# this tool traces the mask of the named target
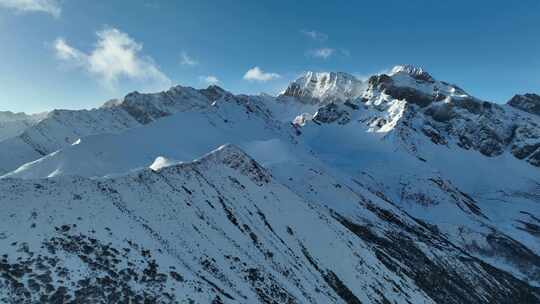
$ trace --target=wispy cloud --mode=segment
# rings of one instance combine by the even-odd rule
[[[328,35],[324,33],[313,30],[310,31],[306,30],[301,30],[300,32],[304,35],[316,41],[323,42],[327,40],[328,39]]]
[[[255,66],[247,71],[243,77],[245,80],[252,81],[265,82],[273,80],[281,77],[279,74],[275,73],[271,73],[265,72],[257,66]]]
[[[76,64],[83,64],[87,56],[85,54],[78,50],[68,45],[63,38],[59,38],[55,41],[54,45],[58,58],[62,59],[63,60],[69,60]]]
[[[206,83],[210,85],[214,85],[220,83],[220,81],[216,76],[210,75],[208,76],[200,76],[199,79],[202,82]]]
[[[307,55],[315,58],[319,58],[326,59],[330,57],[335,53],[335,49],[331,48],[322,48],[318,49],[308,50]]]
[[[131,37],[115,28],[109,28],[96,33],[98,39],[95,47],[91,52],[86,53],[71,46],[62,38],[58,38],[54,43],[54,47],[58,58],[62,60],[84,69],[96,77],[104,85],[110,89],[114,89],[117,85],[120,79],[124,79],[141,81],[153,89],[162,89],[167,88],[171,85],[171,81],[159,68],[150,57],[141,54],[143,46],[132,39]]]
[[[347,57],[351,56],[351,52],[347,49],[342,49],[344,48],[340,49],[340,53],[344,56]]]
[[[193,58],[191,57],[190,57],[185,51],[180,54],[180,64],[190,66],[194,66],[199,64],[199,62]]]
[[[56,0],[0,0],[0,6],[15,10],[19,12],[40,12],[47,13],[51,15],[56,18],[60,17],[61,11],[60,3]]]

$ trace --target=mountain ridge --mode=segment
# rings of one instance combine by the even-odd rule
[[[538,300],[535,291],[522,282],[463,253],[421,223],[394,210],[380,199],[358,196],[365,208],[363,217],[378,222],[374,227],[334,211],[327,212],[300,199],[265,173],[263,168],[238,148],[227,144],[192,163],[171,166],[157,171],[143,170],[120,178],[91,180],[77,177],[60,177],[21,184],[15,179],[6,179],[0,187],[17,187],[17,191],[2,192],[2,202],[9,196],[14,217],[3,216],[2,231],[32,209],[32,224],[41,231],[37,235],[33,230],[24,237],[9,233],[0,241],[7,243],[17,240],[3,260],[1,270],[11,278],[3,288],[15,299],[100,300],[119,296],[119,291],[126,298],[166,303],[184,298],[206,302],[241,303],[274,301],[294,303],[352,303],[412,299],[435,303],[444,299],[464,303],[504,303]],[[42,202],[39,206],[25,204],[15,193],[24,193],[24,197],[40,195]],[[446,267],[456,272],[438,276],[436,286],[423,276],[436,273]],[[358,268],[352,272],[340,261],[329,258],[339,252]],[[391,237],[390,231],[401,230],[414,240]],[[438,242],[437,247],[421,246],[415,242]],[[67,265],[57,256],[64,256],[79,268]],[[56,215],[49,219],[45,208],[52,208]],[[160,209],[148,205],[148,199],[159,203]],[[28,284],[16,284],[18,278],[28,278]],[[46,278],[49,287],[32,277]],[[189,228],[198,237],[194,238],[184,232]],[[120,222],[126,227],[121,229],[110,225]],[[95,267],[90,277],[83,269]],[[88,286],[103,286],[102,290],[88,289]],[[302,266],[282,268],[282,263]],[[235,246],[219,246],[222,240]],[[311,233],[312,227],[319,227],[317,235]],[[474,287],[464,284],[464,280],[476,283]],[[193,223],[193,227],[181,225],[183,221]],[[179,226],[182,233],[169,233]],[[48,266],[51,260],[56,262],[57,268]],[[41,262],[46,264],[40,268],[31,267]],[[296,221],[296,214],[302,214],[302,221]],[[98,258],[104,251],[110,258]],[[119,279],[106,273],[120,273]],[[390,217],[388,222],[375,219]],[[89,209],[83,213],[70,210]],[[402,259],[405,265],[398,264],[396,259]],[[392,248],[391,242],[401,244]],[[318,246],[322,240],[327,246]]]
[[[0,296],[35,302],[38,295],[44,299],[99,300],[122,295],[136,302],[146,300],[162,303],[191,300],[206,303],[533,303],[540,302],[540,205],[540,174],[535,163],[540,135],[540,118],[529,110],[535,101],[525,95],[506,105],[492,104],[470,95],[455,85],[437,80],[424,69],[400,65],[387,74],[375,75],[360,83],[344,73],[321,73],[301,76],[301,89],[276,97],[265,95],[235,95],[215,85],[202,90],[179,86],[154,94],[129,93],[124,99],[106,102],[101,108],[83,111],[52,111],[44,123],[26,129],[24,135],[0,141],[0,163],[11,166],[0,179],[0,203],[11,211],[0,215],[0,242],[8,255],[0,263]],[[41,153],[23,154],[37,146],[45,146]],[[61,266],[37,268],[48,261]],[[93,241],[97,254],[86,249]],[[112,259],[98,259],[106,251]]]

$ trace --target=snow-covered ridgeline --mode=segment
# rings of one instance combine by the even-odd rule
[[[275,287],[272,297],[284,301],[290,296],[300,302],[383,301],[379,291],[397,301],[438,301],[449,294],[458,303],[533,301],[529,288],[540,285],[540,247],[538,242],[540,183],[537,160],[540,155],[538,115],[534,114],[535,98],[526,96],[506,105],[498,105],[475,98],[456,86],[436,79],[422,69],[409,66],[398,66],[387,75],[376,75],[364,82],[343,73],[308,73],[290,86],[290,92],[278,97],[234,95],[214,86],[201,91],[180,86],[158,94],[131,93],[121,101],[110,102],[100,109],[88,111],[52,111],[47,124],[61,127],[46,129],[31,127],[24,134],[40,134],[30,137],[20,136],[0,143],[0,162],[24,164],[5,175],[0,184],[6,188],[2,203],[33,202],[43,197],[62,219],[55,219],[60,245],[69,238],[74,225],[63,219],[63,209],[99,213],[74,204],[97,202],[114,206],[127,214],[126,227],[141,224],[162,245],[152,245],[152,254],[178,241],[198,249],[184,254],[195,260],[207,250],[215,261],[223,261],[212,248],[218,241],[221,249],[247,236],[242,261],[252,259],[258,244],[242,223],[246,223],[260,244],[286,243],[280,252],[291,250],[278,264],[295,269],[294,276],[307,277],[319,276],[319,280],[301,279],[291,286],[286,275],[269,271],[275,252],[269,257],[262,250],[264,268],[245,270],[247,276]],[[216,297],[230,303],[262,298],[256,286],[235,275],[227,273],[217,279],[230,276],[238,290],[208,283],[201,299]],[[227,233],[185,240],[187,236],[167,238],[167,231],[198,231],[203,221],[213,219],[221,225],[239,223],[241,236]],[[334,231],[313,244],[289,248],[291,240],[278,233],[278,240],[272,232],[278,226],[290,235],[286,226],[305,216],[310,226],[299,228],[302,242],[313,238],[308,231]],[[216,263],[210,258],[198,267],[181,260],[182,267],[197,269],[189,281],[194,285],[207,282],[198,275]],[[172,208],[184,200],[200,202],[206,209],[178,216]],[[255,205],[269,218],[260,203],[274,208],[276,220],[267,220],[271,231],[255,231],[253,227],[267,224],[251,206]],[[228,221],[217,220],[210,212],[218,196],[235,207],[222,212]],[[386,286],[380,277],[399,283],[406,291],[392,293],[385,289],[367,287],[365,283]],[[153,227],[167,215],[177,215],[183,223],[173,223],[157,233]],[[237,148],[226,146],[195,162],[190,161],[227,142],[237,145],[253,156],[254,161]],[[335,246],[348,255],[363,252],[362,261],[345,258],[337,251],[320,249]],[[14,148],[39,150],[42,144],[47,147],[41,154],[10,153]],[[129,237],[104,233],[95,239],[105,242]],[[421,280],[428,276],[443,287],[435,290]],[[70,184],[84,184],[81,191],[67,193]],[[309,211],[288,209],[290,204],[308,206]],[[112,111],[132,122],[122,125],[122,120],[110,116]],[[449,271],[457,274],[434,278],[429,275]],[[482,286],[474,292],[456,282],[468,282],[467,286]],[[359,273],[351,270],[352,264],[361,264]],[[144,272],[145,265],[133,267],[134,272]],[[308,290],[324,290],[315,296]],[[12,230],[13,238],[21,237],[17,231]],[[184,294],[194,292],[184,285]],[[113,225],[120,215],[105,224]],[[18,230],[24,221],[12,225]],[[64,193],[60,200],[53,193]],[[168,273],[169,281],[177,275]],[[93,193],[87,197],[78,192]],[[128,259],[142,258],[136,254]]]
[[[375,303],[383,301],[436,303],[445,300],[475,303],[502,303],[537,300],[532,289],[522,282],[458,250],[441,235],[374,196],[363,197],[351,192],[347,194],[360,202],[355,218],[310,203],[274,180],[268,172],[238,148],[229,145],[220,148],[197,161],[162,168],[156,171],[147,169],[114,179],[91,179],[68,177],[29,181],[6,179],[1,182],[0,200],[11,212],[0,215],[1,244],[5,254],[1,262],[2,279],[1,298],[16,300],[101,301],[115,299],[145,300],[160,303],[189,300],[220,303]],[[18,233],[20,225],[27,225],[25,234]]]

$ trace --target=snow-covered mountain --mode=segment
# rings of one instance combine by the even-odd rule
[[[506,303],[538,300],[532,287],[458,249],[442,235],[423,223],[410,217],[374,195],[346,190],[341,191],[346,201],[354,200],[356,205],[346,207],[356,211],[355,216],[343,214],[338,211],[304,200],[282,184],[275,181],[271,174],[236,147],[225,146],[194,162],[176,165],[155,171],[148,169],[117,178],[92,180],[74,177],[27,181],[8,179],[1,184],[2,201],[9,204],[9,213],[2,213],[2,246],[6,253],[1,263],[4,296],[17,301],[130,301],[167,303],[178,301],[225,303],[357,303],[400,301],[432,303],[449,301],[459,303]],[[22,235],[13,230],[14,226],[24,227],[27,232]]]
[[[12,137],[16,136],[20,134],[25,130],[30,127],[34,125],[42,119],[43,119],[46,114],[47,113],[43,113],[28,115],[24,113],[15,113],[8,111],[0,111],[0,141]]]
[[[416,141],[421,137],[428,137],[436,144],[468,150],[475,150],[486,156],[491,157],[502,155],[508,152],[534,166],[540,166],[540,131],[538,127],[539,119],[535,112],[540,105],[540,96],[533,94],[517,95],[506,105],[500,105],[484,101],[470,95],[457,86],[435,79],[421,68],[409,66],[398,66],[393,68],[389,75],[384,74],[372,76],[368,81],[366,88],[358,94],[334,95],[333,99],[322,93],[321,100],[333,100],[329,103],[325,103],[312,115],[303,115],[300,124],[308,120],[325,123],[337,122],[341,124],[349,123],[356,115],[363,123],[365,129],[397,137],[413,153],[417,153]],[[310,82],[312,87],[320,87],[320,83]]]
[[[105,103],[101,108],[89,110],[53,110],[44,118],[36,124],[26,129],[20,135],[6,139],[2,142],[0,150],[0,173],[6,173],[28,162],[49,154],[74,143],[82,137],[96,134],[115,133],[146,124],[163,117],[179,112],[207,107],[219,96],[225,92],[218,87],[213,86],[203,90],[198,90],[177,86],[167,91],[154,94],[142,94],[135,92],[129,94],[121,101]]]
[[[359,96],[365,88],[366,84],[352,75],[341,72],[314,72],[310,71],[305,73],[300,77],[289,85],[282,95],[283,96],[294,97],[301,101],[308,103],[312,103],[329,102],[339,100],[353,99]]]
[[[90,111],[52,111],[43,120],[25,129],[23,133],[0,142],[0,202],[7,211],[1,214],[0,242],[5,254],[0,262],[0,297],[28,301],[116,302],[125,298],[134,302],[193,303],[540,303],[540,116],[535,112],[540,100],[533,94],[517,95],[505,106],[482,101],[455,85],[438,80],[419,67],[397,66],[387,74],[374,75],[365,82],[345,73],[305,73],[278,97],[234,95],[216,86],[200,90],[179,86],[158,94],[132,93]]]
[[[23,178],[41,178],[62,175],[75,175],[91,177],[122,174],[129,171],[151,166],[159,156],[185,162],[190,161],[224,143],[234,143],[248,150],[260,150],[271,158],[275,157],[279,158],[281,153],[273,156],[271,151],[264,151],[265,144],[276,149],[290,149],[295,142],[293,126],[273,120],[269,111],[264,109],[261,101],[236,97],[227,94],[220,97],[211,105],[162,118],[144,127],[133,128],[122,133],[110,134],[99,134],[81,138],[71,145],[22,166],[4,176]]]

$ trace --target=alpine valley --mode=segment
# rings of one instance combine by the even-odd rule
[[[306,72],[277,97],[266,95],[235,95],[217,86],[201,89],[179,86],[155,94],[132,93],[92,110],[56,110],[36,115],[0,112],[0,302],[11,303],[376,303],[540,303],[540,95],[517,95],[505,104],[492,103],[472,96],[456,85],[438,80],[420,67],[396,66],[392,71],[362,80],[343,72]]]

